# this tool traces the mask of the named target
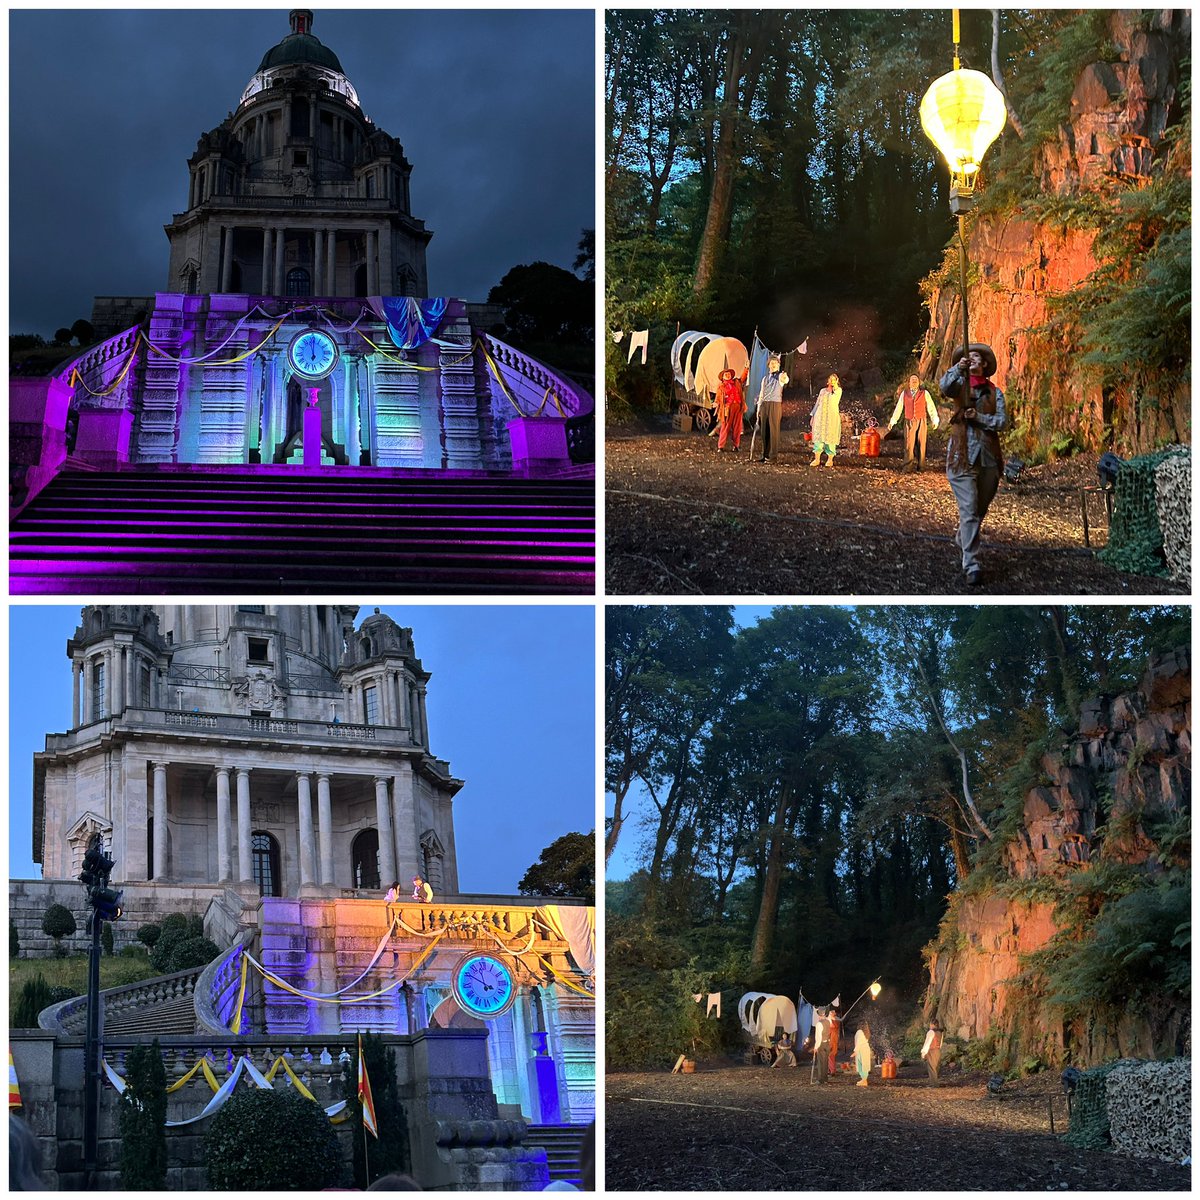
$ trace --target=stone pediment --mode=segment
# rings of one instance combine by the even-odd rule
[[[82,815],[66,832],[66,839],[73,843],[80,840],[87,841],[97,832],[103,835],[110,834],[112,830],[112,823],[101,815],[89,810]]]

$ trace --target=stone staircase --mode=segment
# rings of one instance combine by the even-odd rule
[[[567,1181],[577,1187],[582,1187],[579,1165],[580,1154],[587,1128],[581,1125],[529,1125],[523,1145],[545,1148],[550,1179]]]
[[[146,1037],[193,1034],[197,1031],[194,997],[196,983],[204,968],[195,968],[101,991],[103,1010],[102,1030],[106,1038],[130,1036]],[[86,996],[79,996],[46,1009],[40,1016],[42,1027],[74,1036],[83,1036],[86,1030]]]
[[[576,478],[533,479],[477,473],[339,468],[301,473],[285,467],[242,468],[161,466],[113,472],[63,472],[10,523],[10,587],[17,594],[123,593],[352,593],[367,588],[382,594],[467,594],[592,593],[595,581],[595,483],[589,472]]]

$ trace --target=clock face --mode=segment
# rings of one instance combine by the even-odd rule
[[[455,968],[453,979],[453,993],[458,1004],[468,1013],[485,1020],[494,1019],[507,1010],[515,1000],[516,990],[511,971],[503,962],[489,955],[478,954],[466,957]]]
[[[311,379],[320,379],[330,374],[336,364],[338,357],[338,349],[331,335],[319,330],[307,330],[294,337],[288,348],[288,358],[293,368],[298,374]]]

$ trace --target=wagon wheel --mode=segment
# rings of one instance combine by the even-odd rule
[[[712,410],[706,407],[697,407],[695,415],[696,428],[705,433],[711,427],[713,416]]]
[[[692,414],[692,406],[690,402],[682,401],[677,405],[677,415],[681,417],[690,417]]]
[[[769,1066],[773,1060],[774,1055],[771,1049],[763,1047],[757,1047],[754,1052],[755,1061],[765,1066]]]

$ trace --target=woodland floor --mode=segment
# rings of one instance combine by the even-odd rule
[[[609,1191],[674,1190],[768,1191],[783,1190],[1142,1190],[1189,1190],[1191,1168],[1099,1151],[1077,1150],[1050,1134],[1048,1104],[1054,1094],[1055,1126],[1061,1134],[1066,1122],[1065,1104],[1055,1072],[1005,1084],[999,1098],[986,1094],[986,1073],[951,1074],[933,1089],[922,1065],[901,1067],[898,1080],[856,1088],[856,1075],[841,1075],[824,1086],[811,1086],[808,1058],[796,1069],[698,1064],[696,1074],[618,1073],[607,1075],[605,1181]]]
[[[657,428],[611,427],[606,434],[606,590],[609,595],[676,594],[706,595],[1055,594],[1126,595],[1181,593],[1185,590],[1165,579],[1124,574],[1101,564],[1083,542],[1078,487],[1096,482],[1096,458],[1090,455],[1025,469],[1017,486],[1002,483],[984,524],[983,583],[967,587],[952,539],[957,526],[956,506],[944,473],[945,440],[931,437],[924,472],[902,472],[904,448],[899,428],[883,445],[880,459],[840,453],[833,468],[808,469],[812,457],[796,417],[785,403],[782,448],[775,463],[750,463],[750,430],[745,432],[740,453],[717,453],[715,437],[672,431],[665,416]],[[1107,539],[1107,522],[1100,496],[1089,498],[1093,549]]]

